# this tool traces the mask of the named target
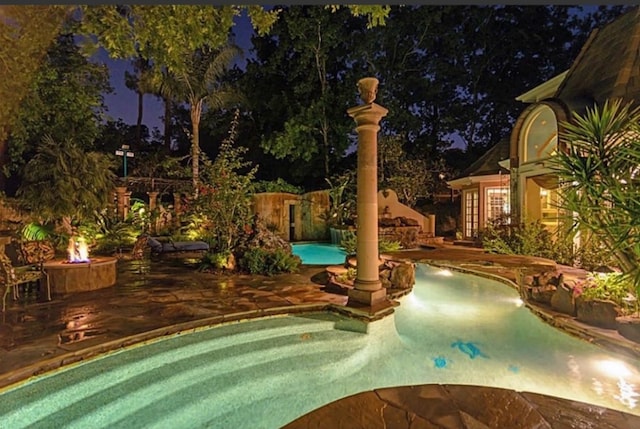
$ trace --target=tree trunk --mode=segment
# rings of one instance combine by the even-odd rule
[[[199,141],[199,125],[202,106],[202,101],[192,104],[191,112],[192,132],[192,171],[194,192],[194,196],[198,198],[199,190],[199,156],[200,152]]]

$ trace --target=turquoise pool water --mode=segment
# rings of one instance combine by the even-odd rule
[[[328,243],[292,243],[292,249],[293,253],[301,257],[303,264],[316,265],[330,265],[341,264],[345,262],[346,252],[336,245]]]
[[[638,388],[640,384],[640,368],[637,362],[572,337],[543,323],[523,307],[516,292],[504,284],[473,276],[445,271],[419,264],[414,291],[402,299],[394,315],[374,324],[367,335],[335,328],[350,324],[348,320],[331,314],[279,317],[220,326],[180,335],[110,354],[37,379],[0,394],[0,426],[10,428],[34,427],[109,428],[176,428],[209,427],[234,428],[277,428],[314,409],[339,398],[369,389],[399,385],[431,383],[451,383],[493,386],[553,395],[588,402],[638,414]]]

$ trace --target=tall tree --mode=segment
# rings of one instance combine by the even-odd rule
[[[150,61],[138,55],[132,62],[134,73],[125,71],[125,84],[128,89],[132,90],[136,93],[138,106],[137,111],[135,142],[139,147],[142,143],[142,125],[144,109],[143,99],[145,94],[153,94],[156,87],[154,80],[154,73]]]
[[[239,48],[234,45],[228,45],[215,50],[207,49],[201,49],[193,53],[187,61],[188,66],[184,71],[176,73],[171,77],[173,83],[164,87],[167,93],[163,94],[171,99],[189,104],[191,124],[191,147],[192,175],[194,190],[194,195],[198,195],[199,177],[200,143],[199,134],[200,122],[204,107],[215,110],[223,108],[240,99],[239,93],[222,82],[222,78],[234,59],[240,52]]]
[[[111,91],[108,72],[104,64],[93,63],[80,53],[74,42],[74,34],[68,33],[60,35],[48,51],[41,67],[36,73],[27,97],[22,102],[16,112],[18,118],[7,140],[11,163],[7,165],[8,172],[17,174],[41,143],[44,136],[48,135],[57,141],[70,138],[83,147],[91,148],[100,131],[99,126],[104,114],[103,94]]]
[[[6,156],[8,148],[8,143],[6,139],[16,119],[16,112],[21,101],[28,93],[32,78],[38,69],[49,47],[62,27],[65,18],[72,7],[68,6],[10,5],[2,5],[0,9],[0,75],[5,77],[0,85],[0,136],[0,168],[4,169],[8,160]],[[5,174],[0,174],[0,189],[4,189]]]
[[[258,5],[234,6],[209,6],[175,5],[168,6],[124,5],[81,6],[79,14],[77,5],[47,6],[20,6],[0,6],[0,69],[4,76],[13,76],[0,85],[0,95],[3,101],[0,111],[0,168],[6,164],[7,143],[5,139],[15,120],[13,113],[25,94],[44,54],[69,15],[79,16],[83,24],[83,33],[107,49],[111,57],[130,59],[139,54],[157,64],[165,65],[172,72],[184,71],[183,56],[203,46],[218,47],[224,45],[234,24],[233,19],[243,11],[247,11],[253,25],[260,35],[266,33],[278,17],[278,10],[270,10]],[[385,7],[352,5],[348,8],[355,14],[365,14],[372,25],[377,25],[383,22],[387,12]],[[0,186],[4,178],[0,175]]]
[[[339,10],[334,13],[322,6],[291,6],[284,10],[268,36],[254,39],[256,59],[249,61],[243,85],[250,101],[250,107],[260,132],[264,136],[261,143],[266,153],[281,159],[287,158],[295,181],[300,184],[303,179],[321,184],[332,174],[332,170],[350,145],[349,133],[353,128],[353,122],[344,111],[356,103],[356,77],[349,68],[349,49],[353,47],[354,33],[366,29],[366,20],[352,17],[347,10]]]

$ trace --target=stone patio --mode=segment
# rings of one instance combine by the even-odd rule
[[[0,314],[0,391],[11,384],[60,366],[141,341],[202,326],[281,313],[292,313],[339,308],[346,304],[347,296],[328,293],[323,290],[325,275],[323,267],[303,266],[299,273],[278,276],[218,275],[199,272],[184,264],[195,261],[175,259],[163,260],[119,261],[116,286],[99,290],[54,297],[52,301],[37,301],[31,296],[16,302],[8,299],[6,312]],[[288,427],[394,428],[441,427],[446,428],[563,427],[640,428],[640,417],[581,403],[508,390],[468,386],[427,385],[386,389],[362,393],[330,404],[291,423]],[[543,270],[555,264],[547,260],[518,256],[490,255],[478,249],[444,245],[433,248],[399,252],[395,256],[469,271],[514,282],[520,270]],[[549,323],[595,343],[638,358],[640,347],[612,330],[593,328],[545,308],[530,306],[531,310]],[[558,267],[568,276],[580,276],[585,274],[570,267]]]

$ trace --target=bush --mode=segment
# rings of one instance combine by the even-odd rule
[[[240,259],[239,265],[241,269],[252,274],[258,274],[271,275],[281,273],[292,273],[297,271],[301,263],[299,256],[291,254],[282,249],[278,249],[273,251],[267,250],[260,248],[252,248],[245,252]]]
[[[385,239],[381,239],[383,240],[380,240],[378,246],[380,254],[381,253],[388,252],[392,252],[400,250],[402,247],[400,242],[398,241],[394,241]]]
[[[231,256],[231,252],[208,252],[202,256],[199,267],[199,271],[219,271],[224,270],[228,268],[229,258]]]
[[[612,273],[600,273],[593,275],[589,275],[585,281],[577,284],[574,288],[574,295],[579,296],[586,300],[608,300],[614,302],[626,313],[633,311],[637,311],[637,306],[632,308],[631,302],[635,302],[631,293],[633,284],[627,275],[620,273],[614,272]]]
[[[340,243],[339,247],[344,250],[348,254],[356,254],[356,246],[357,242],[355,233],[351,231],[344,232],[344,237]],[[399,241],[395,241],[384,239],[380,239],[378,245],[378,249],[380,253],[397,251],[401,249],[401,245]]]
[[[356,242],[357,244],[356,235],[353,231],[345,231],[342,239],[339,246],[342,249],[348,254],[356,254]]]
[[[519,224],[511,224],[509,217],[503,216],[490,221],[483,231],[481,240],[484,249],[490,252],[502,254],[521,255],[547,258],[562,263],[571,263],[572,255],[571,248],[573,243],[569,240],[555,240],[550,232],[544,227],[540,221],[525,221]]]

